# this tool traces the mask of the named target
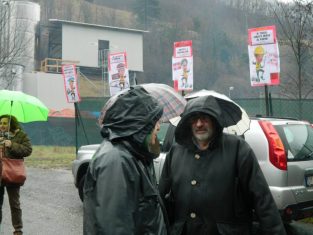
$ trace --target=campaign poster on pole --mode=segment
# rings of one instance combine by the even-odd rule
[[[80,97],[77,84],[77,79],[76,66],[73,64],[65,64],[67,65],[62,65],[62,73],[64,80],[64,84],[65,92],[68,104],[69,103],[73,103],[78,102],[81,100]]]
[[[180,42],[175,42],[174,44],[172,62],[172,78],[174,82],[174,88],[179,91],[183,91],[187,90],[189,91],[193,90],[193,62],[192,45],[192,41],[182,41]]]
[[[173,80],[178,82],[177,83],[177,87],[179,91],[184,90],[193,90],[193,57],[186,57],[178,58],[172,57],[172,62],[173,66],[172,71]]]
[[[126,52],[120,52],[118,53],[108,54],[108,62],[109,82],[110,94],[111,96],[121,91],[130,87],[129,78],[129,73],[128,69],[127,62]]]
[[[254,28],[248,30],[248,48],[249,58],[250,78],[251,86],[277,85],[279,85],[280,81],[279,79],[280,67],[279,51],[278,46],[276,35],[276,30],[275,26],[264,26],[266,27]]]

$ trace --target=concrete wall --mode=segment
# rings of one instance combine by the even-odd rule
[[[128,65],[129,70],[138,71],[143,71],[143,32],[138,32],[105,28],[103,27],[82,26],[67,24],[62,24],[62,59],[67,60],[73,60],[80,61],[79,66],[98,67],[98,40],[107,40],[110,44],[110,50],[112,53],[117,52],[122,52],[126,51],[127,55]]]
[[[49,109],[60,110],[68,108],[74,109],[74,105],[71,103],[67,103],[64,87],[64,83],[63,78],[61,74],[53,74],[38,72],[31,73],[24,73],[24,84],[23,91],[28,94],[32,95],[40,99]]]

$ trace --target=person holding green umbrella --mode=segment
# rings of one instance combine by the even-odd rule
[[[27,135],[22,129],[16,117],[8,114],[0,115],[0,142],[4,147],[4,156],[8,158],[18,159],[22,159],[29,156],[32,152],[32,146],[30,140]],[[0,190],[0,226],[1,228],[2,216],[2,210],[5,188],[8,195],[11,212],[12,224],[14,228],[13,235],[19,235],[23,234],[22,230],[23,226],[22,217],[22,211],[20,205],[20,187],[21,185],[9,183],[1,181]]]
[[[19,122],[24,123],[39,121],[47,121],[49,110],[39,99],[35,97],[19,91],[0,90],[0,115],[7,114],[13,115],[17,118]]]
[[[21,159],[30,155],[32,151],[31,143],[27,135],[20,127],[19,122],[26,123],[40,121],[47,121],[49,109],[37,98],[20,91],[0,90],[0,136],[2,135],[4,146],[5,144],[5,157]],[[20,185],[7,184],[2,181],[0,188],[0,225],[2,220],[2,208],[4,191],[5,187],[9,197],[12,219],[12,223],[15,230],[13,234],[17,235],[22,234],[22,210],[21,212],[19,197]]]

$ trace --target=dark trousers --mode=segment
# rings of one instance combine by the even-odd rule
[[[0,186],[0,224],[2,221],[2,211],[4,196],[5,189],[6,189],[8,196],[11,213],[11,217],[13,228],[14,226],[15,231],[21,231],[23,226],[22,219],[22,211],[20,205],[20,186]]]

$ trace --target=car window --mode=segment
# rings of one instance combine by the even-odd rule
[[[287,157],[289,161],[312,160],[313,160],[313,129],[310,125],[296,124],[288,124],[286,125],[279,125],[275,126],[275,127],[281,138],[284,144],[285,150],[287,154]]]

